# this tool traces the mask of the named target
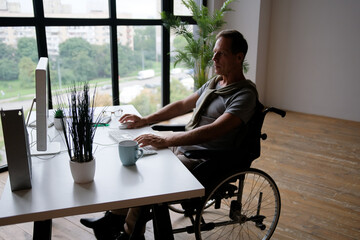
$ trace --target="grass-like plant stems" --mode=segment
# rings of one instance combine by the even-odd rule
[[[67,148],[68,153],[69,155],[70,160],[71,158],[71,147],[70,147],[66,132],[65,126],[64,119],[62,119],[62,123],[64,136]]]
[[[91,102],[89,92],[90,88],[88,83],[85,83],[82,89],[78,91],[79,86],[78,88],[75,83],[71,90],[70,99],[68,99],[70,116],[68,119],[68,136],[64,130],[66,144],[68,149],[69,156],[72,161],[83,162],[91,161],[93,158],[93,140],[96,132],[97,126],[101,118],[101,113],[95,120],[94,117],[95,105],[96,87],[95,87],[92,100]]]

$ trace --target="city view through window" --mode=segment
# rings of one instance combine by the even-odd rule
[[[69,88],[75,83],[90,82],[91,86],[97,89],[96,101],[98,106],[104,106],[113,105],[113,98],[119,98],[120,105],[127,104],[133,104],[143,116],[149,114],[161,107],[161,86],[162,32],[161,25],[122,25],[117,26],[118,66],[118,86],[112,85],[110,38],[110,26],[45,26],[53,105],[54,109],[61,102],[67,102],[67,95]],[[0,108],[7,109],[14,109],[23,108],[26,117],[28,113],[35,94],[35,70],[38,59],[36,32],[35,26],[0,26]],[[105,18],[109,16],[108,1],[90,0],[71,1],[67,0],[44,0],[44,16],[51,18]],[[160,19],[161,4],[160,0],[143,0],[131,1],[117,0],[117,19]],[[170,80],[170,102],[177,100],[193,92],[193,80],[191,76],[191,69],[186,69],[179,66],[175,69],[171,63]],[[34,16],[32,2],[31,0],[0,0],[0,17],[10,17],[17,18]],[[0,126],[0,166],[6,163],[5,149],[2,131]],[[171,34],[170,39],[170,49],[183,47],[184,40]],[[174,11],[179,15],[189,15],[179,1],[174,1]],[[134,3],[149,5],[146,13],[133,6]],[[112,96],[113,87],[119,87],[119,96]],[[48,114],[54,114],[51,109]]]

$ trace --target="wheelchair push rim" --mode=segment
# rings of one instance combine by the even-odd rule
[[[233,174],[222,181],[205,197],[203,205],[197,213],[194,227],[196,239],[200,240],[225,239],[270,239],[277,225],[280,214],[281,203],[280,194],[277,186],[273,179],[266,173],[258,169],[251,169]],[[209,207],[207,203],[213,199],[216,202]]]
[[[181,214],[185,214],[185,210],[182,208],[181,204],[169,204],[168,207],[171,211]],[[211,200],[206,203],[205,208],[207,208],[214,204],[216,202],[213,200]]]

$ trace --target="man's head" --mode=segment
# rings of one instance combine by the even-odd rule
[[[212,59],[214,62],[214,69],[216,74],[226,77],[233,75],[237,75],[242,74],[242,66],[245,56],[247,52],[248,45],[242,34],[235,30],[224,30],[218,34],[216,38],[216,42],[213,50],[214,54]]]
[[[217,40],[222,37],[225,38],[231,39],[231,49],[233,54],[242,53],[243,53],[244,57],[244,59],[246,55],[248,50],[248,46],[247,42],[241,33],[236,30],[223,30],[217,34],[216,39]]]

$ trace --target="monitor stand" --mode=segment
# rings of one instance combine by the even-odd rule
[[[54,126],[54,122],[53,118],[49,117],[47,120],[47,124],[48,128],[52,128],[50,127]],[[27,126],[32,128],[36,128],[36,120],[33,121],[27,124]]]
[[[31,147],[30,150],[31,156],[37,156],[54,155],[60,153],[60,143],[58,142],[53,142],[49,143],[48,141],[47,146],[47,150],[45,151],[38,151],[37,148],[36,144]]]
[[[34,128],[36,128],[36,119],[29,123],[30,118],[33,108],[35,102],[36,104],[36,98],[33,98],[29,113],[27,117],[26,124],[26,126]],[[52,127],[54,124],[54,122],[53,117],[49,117],[48,116],[47,121],[48,128]]]

